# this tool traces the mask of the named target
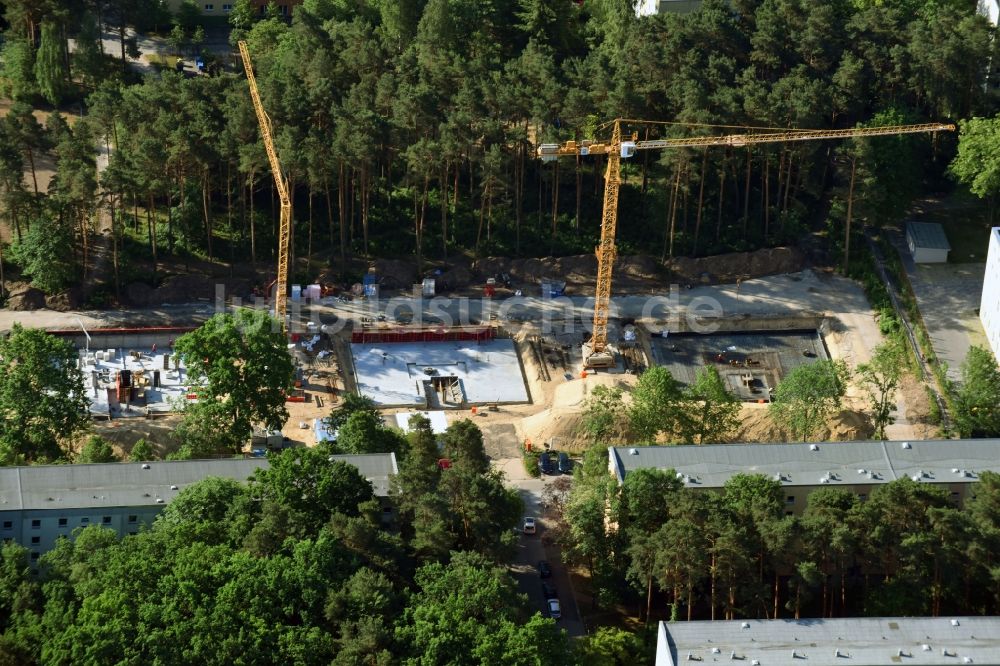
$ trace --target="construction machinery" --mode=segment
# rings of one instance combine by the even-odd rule
[[[290,244],[292,207],[287,182],[283,174],[274,144],[270,119],[263,107],[255,78],[248,48],[245,41],[239,41],[238,44],[246,73],[252,99],[269,163],[274,179],[280,203],[280,211],[277,278],[275,282],[275,305],[274,314],[284,330],[286,323],[288,283],[287,285]]]
[[[619,190],[621,181],[621,160],[631,157],[639,150],[719,146],[740,147],[757,144],[851,138],[945,131],[955,131],[955,125],[938,123],[829,130],[779,130],[747,127],[740,133],[722,135],[642,140],[634,132],[627,140],[623,140],[622,124],[652,124],[646,121],[619,118],[605,125],[612,127],[611,137],[607,142],[589,141],[569,141],[562,144],[541,144],[537,150],[538,157],[544,162],[554,161],[563,156],[607,155],[600,243],[596,249],[598,264],[592,335],[589,342],[584,345],[584,364],[587,369],[609,368],[617,365],[614,350],[609,346],[607,332],[611,293],[613,267],[616,256],[615,244]]]

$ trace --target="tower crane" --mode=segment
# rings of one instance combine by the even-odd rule
[[[275,316],[281,324],[283,331],[286,325],[287,289],[290,238],[291,230],[291,203],[287,182],[283,175],[273,140],[270,119],[263,107],[256,82],[248,48],[245,41],[239,41],[238,45],[245,69],[253,103],[269,163],[274,179],[280,203],[280,211],[277,277],[276,281]]]
[[[610,140],[603,142],[584,140],[540,145],[536,153],[543,162],[554,161],[563,156],[607,155],[600,243],[595,251],[598,261],[598,267],[591,339],[584,349],[584,363],[586,368],[608,368],[616,364],[613,350],[609,347],[607,331],[611,292],[613,267],[616,256],[617,213],[622,159],[630,158],[639,150],[668,149],[692,147],[724,146],[737,147],[767,143],[805,141],[934,132],[956,130],[953,124],[934,123],[863,128],[823,130],[771,130],[754,133],[750,127],[747,132],[727,135],[641,140],[634,134],[627,140],[623,140],[621,124],[646,122],[619,118],[611,122],[612,130]]]

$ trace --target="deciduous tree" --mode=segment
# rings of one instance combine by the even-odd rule
[[[683,420],[682,432],[685,443],[692,444],[718,443],[726,440],[739,425],[740,402],[729,392],[715,367],[706,367],[699,370],[694,383],[685,389],[684,396],[690,402],[687,411],[687,418]]]
[[[969,187],[972,193],[987,200],[990,224],[993,220],[996,194],[1000,193],[1000,129],[1000,117],[992,118],[974,118],[959,122],[960,129],[958,151],[949,168],[950,173],[958,180]]]
[[[992,437],[1000,435],[1000,370],[991,351],[983,347],[973,346],[969,350],[962,366],[962,382],[958,389],[955,416],[956,423],[963,436]]]
[[[779,424],[787,428],[792,437],[804,441],[812,437],[824,427],[827,419],[839,409],[845,392],[849,372],[843,361],[822,360],[795,368],[778,384],[769,410]]]
[[[658,435],[664,435],[672,442],[688,425],[689,421],[681,385],[671,374],[667,368],[660,366],[654,366],[642,374],[631,394],[632,402],[629,411],[630,424],[638,439],[652,443]]]
[[[88,410],[89,402],[84,392],[82,375],[77,366],[78,353],[70,343],[37,329],[25,328],[15,322],[8,336],[0,340],[0,462],[6,465],[51,461],[64,457],[64,445],[86,429],[90,421]]]
[[[217,314],[196,330],[182,336],[175,342],[175,352],[182,358],[193,389],[198,393],[199,406],[185,421],[190,429],[198,430],[198,420],[209,410],[214,420],[207,427],[216,428],[224,420],[227,446],[238,446],[248,441],[255,423],[274,429],[287,419],[285,399],[292,382],[293,364],[286,347],[285,338],[277,321],[263,312],[240,308],[234,313]],[[207,436],[218,430],[208,430]]]
[[[626,443],[628,439],[629,425],[629,417],[623,397],[623,392],[620,387],[595,386],[585,403],[581,428],[594,443],[600,443],[609,445]]]
[[[104,463],[117,462],[118,458],[114,451],[110,442],[99,435],[90,435],[81,450],[75,462],[80,463]]]
[[[888,341],[876,347],[869,362],[858,366],[857,371],[858,379],[870,399],[872,414],[872,420],[875,427],[875,438],[885,439],[885,429],[895,421],[891,414],[895,409],[895,397],[905,370],[906,353],[897,341]]]
[[[292,528],[300,536],[314,535],[328,522],[333,514],[358,515],[358,505],[373,498],[373,489],[370,482],[363,477],[355,466],[344,462],[330,459],[331,451],[328,446],[320,445],[312,448],[291,448],[270,456],[268,469],[258,469],[252,478],[252,489],[262,497],[287,509]]]

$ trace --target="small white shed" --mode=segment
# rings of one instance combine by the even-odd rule
[[[950,249],[950,245],[941,225],[937,223],[911,222],[906,222],[906,242],[915,263],[946,263]]]

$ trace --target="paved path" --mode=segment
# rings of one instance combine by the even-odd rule
[[[897,231],[889,236],[898,251],[912,288],[933,349],[939,360],[947,364],[947,374],[950,380],[956,382],[961,380],[961,366],[971,346],[988,344],[977,311],[980,304],[985,263],[914,264],[902,234]]]
[[[545,482],[543,479],[520,479],[513,484],[518,488],[525,507],[525,516],[535,516],[538,524],[537,532],[533,535],[522,534],[515,560],[512,566],[512,572],[522,592],[528,595],[530,608],[537,609],[545,615],[546,605],[536,564],[541,560],[547,559],[542,539],[547,527],[541,505],[541,497]],[[570,637],[582,637],[585,632],[570,584],[568,572],[562,563],[549,559],[552,570],[552,576],[549,580],[557,589],[561,607],[562,617],[557,624],[566,631]]]
[[[891,280],[885,267],[883,255],[879,247],[875,242],[871,234],[870,229],[866,227],[864,231],[866,241],[874,258],[876,269],[888,293],[897,317],[902,323],[914,355],[919,365],[919,379],[932,390],[941,415],[942,423],[946,430],[950,427],[950,421],[945,402],[927,360],[922,353],[914,332],[914,323],[909,321],[906,313],[902,308],[896,285]],[[897,415],[905,418],[906,410],[902,402],[902,392],[897,393]]]

